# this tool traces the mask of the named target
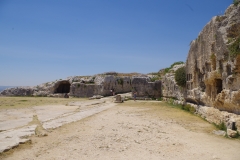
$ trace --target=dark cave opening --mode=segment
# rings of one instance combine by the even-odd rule
[[[216,84],[217,94],[221,93],[222,89],[222,80],[220,79],[216,79]]]
[[[70,91],[70,83],[67,81],[63,81],[61,82],[60,82],[59,86],[56,88],[55,93],[69,93]]]

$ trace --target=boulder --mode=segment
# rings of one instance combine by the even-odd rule
[[[99,95],[95,95],[89,98],[90,99],[100,99],[104,97],[100,95]]]
[[[123,101],[123,97],[122,99],[121,95],[116,95],[115,97],[115,101],[113,102],[118,103],[122,103]]]
[[[226,131],[220,130],[216,130],[218,131],[214,130],[213,133],[213,134],[221,136],[225,136],[226,135]]]
[[[238,134],[237,131],[231,130],[232,129],[227,129],[227,133],[228,137],[232,138],[236,138]]]

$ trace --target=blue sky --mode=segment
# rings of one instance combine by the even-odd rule
[[[0,0],[0,85],[11,86],[31,86],[58,79],[63,79],[69,76],[82,75],[91,75],[108,71],[125,72],[136,72],[143,73],[156,72],[160,69],[168,67],[173,63],[177,61],[185,61],[188,53],[190,42],[197,37],[199,33],[214,15],[222,15],[226,9],[232,2],[232,0],[152,0]]]

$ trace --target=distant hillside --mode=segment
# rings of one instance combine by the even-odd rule
[[[0,86],[0,92],[8,88],[12,88],[17,86]]]

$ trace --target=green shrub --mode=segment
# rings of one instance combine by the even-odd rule
[[[117,79],[118,84],[123,85],[123,79],[121,78],[119,79]]]
[[[165,68],[164,71],[165,74],[168,73],[171,68]]]
[[[184,64],[184,62],[180,61],[176,62],[175,62],[169,67],[172,68],[173,68],[173,66],[181,64]]]
[[[236,41],[231,44],[231,46],[230,44],[228,48],[230,52],[230,56],[233,57],[235,57],[240,54],[240,37],[239,37],[235,40]]]
[[[186,74],[185,67],[180,67],[182,68],[177,69],[175,73],[175,80],[177,84],[178,85],[182,87],[185,87],[186,85]]]
[[[164,71],[165,74],[169,72],[169,70],[173,68],[173,66],[181,64],[184,64],[184,62],[180,61],[176,62],[174,62],[169,68],[165,68]]]
[[[227,129],[227,128],[224,122],[222,122],[218,125],[214,123],[214,124],[216,127],[217,128],[220,130],[226,131]]]
[[[192,113],[195,113],[196,111],[196,109],[190,105],[182,105],[182,109]]]
[[[233,0],[233,4],[236,6],[240,3],[239,0]]]
[[[151,83],[152,82],[156,82],[154,81],[159,80],[159,77],[158,76],[154,76],[150,78]]]

